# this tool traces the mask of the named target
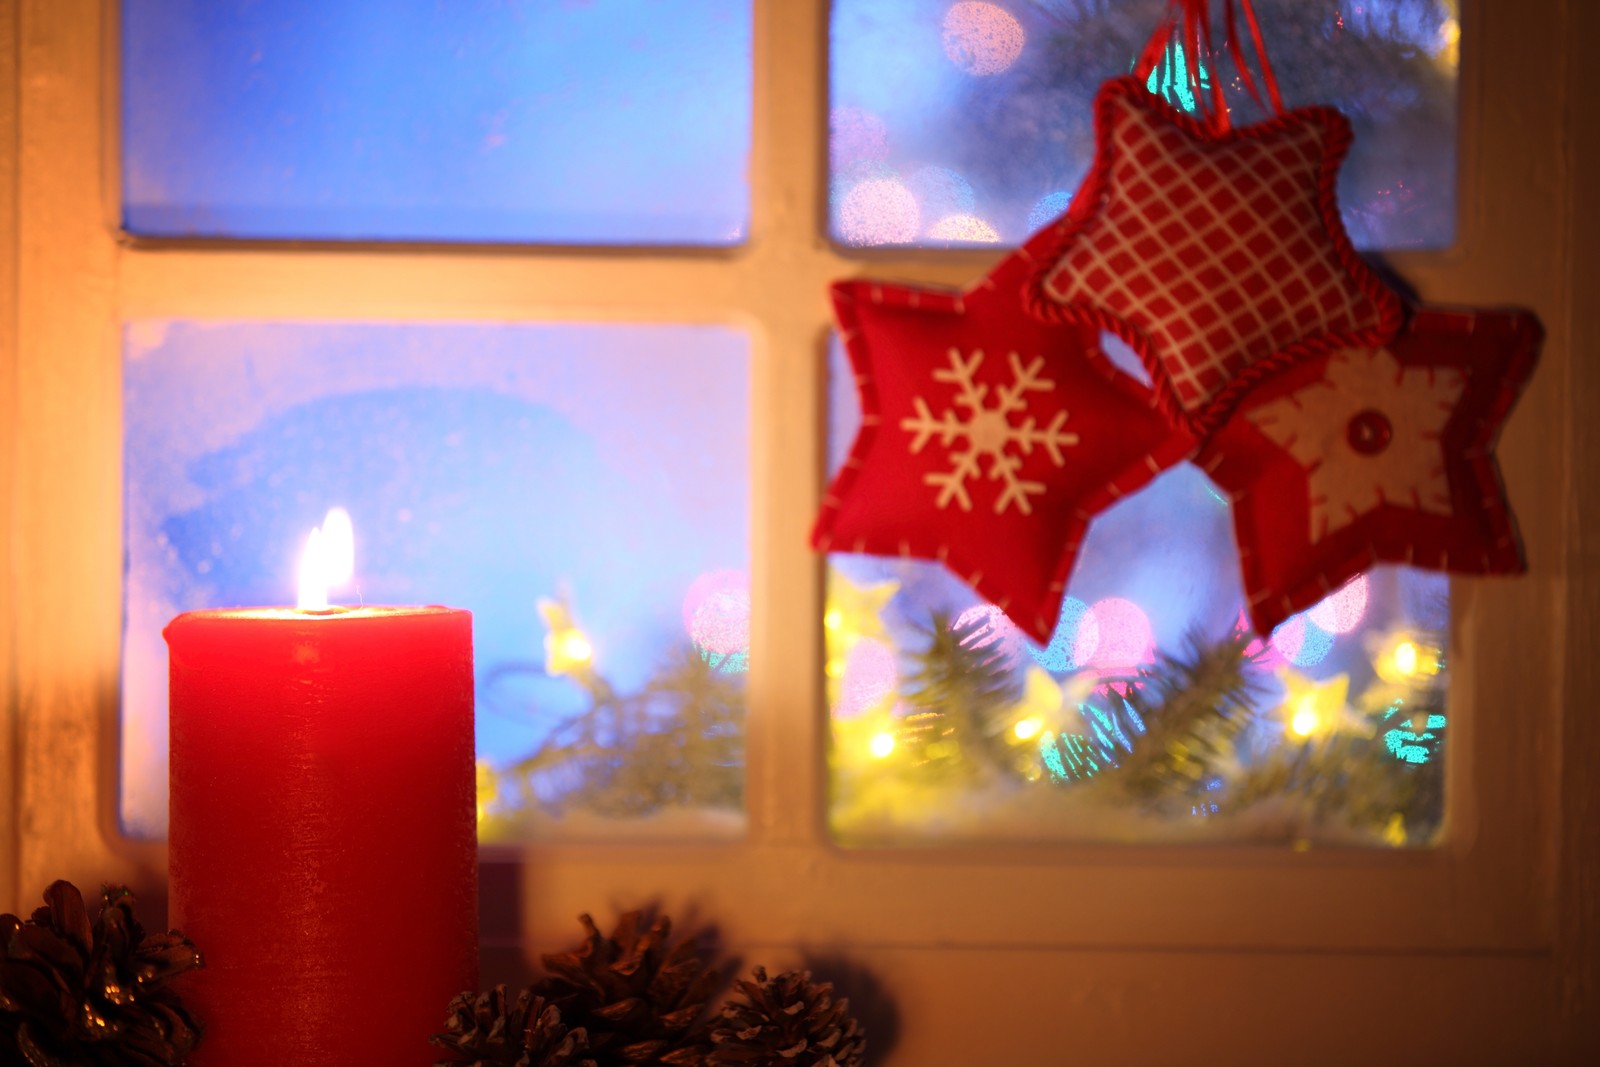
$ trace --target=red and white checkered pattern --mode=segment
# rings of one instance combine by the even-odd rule
[[[1342,122],[1336,113],[1315,109],[1294,112],[1268,128],[1245,129],[1213,138],[1196,135],[1147,94],[1123,90],[1102,99],[1101,167],[1110,151],[1101,209],[1085,220],[1045,278],[1045,295],[1063,304],[1087,304],[1124,321],[1144,335],[1146,351],[1166,370],[1175,399],[1187,410],[1201,408],[1244,368],[1309,338],[1352,335],[1380,328],[1380,309],[1352,276],[1339,251],[1349,245],[1330,206],[1319,201],[1319,184]]]

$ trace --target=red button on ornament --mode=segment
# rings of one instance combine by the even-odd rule
[[[1374,409],[1365,409],[1351,418],[1347,428],[1347,440],[1351,447],[1359,453],[1370,455],[1382,452],[1389,444],[1393,437],[1393,427],[1387,416]]]

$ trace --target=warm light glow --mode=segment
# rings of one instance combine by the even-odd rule
[[[593,650],[591,643],[580,633],[575,630],[562,635],[560,642],[560,655],[571,664],[586,663],[592,659]]]
[[[353,528],[349,514],[342,508],[332,508],[327,513],[322,526],[313,528],[301,555],[298,578],[297,607],[301,610],[323,611],[329,608],[329,592],[332,587],[349,583],[354,572]]]
[[[1418,656],[1416,646],[1410,642],[1402,642],[1395,650],[1395,665],[1399,673],[1404,676],[1411,676],[1417,672],[1418,664]]]
[[[1030,717],[1018,721],[1013,728],[1014,735],[1020,740],[1027,740],[1037,735],[1042,727],[1041,719]]]
[[[1321,717],[1316,706],[1316,701],[1314,697],[1309,696],[1302,699],[1294,712],[1291,722],[1291,729],[1297,736],[1308,738],[1318,732],[1321,726]]]
[[[837,609],[829,609],[824,616],[824,624],[827,629],[832,630],[837,630],[842,625],[843,617],[842,612]]]
[[[546,673],[553,677],[564,675],[585,676],[589,672],[594,653],[593,645],[576,623],[568,607],[561,601],[540,598],[537,607],[548,631],[544,639]]]
[[[321,528],[312,529],[300,559],[297,606],[301,610],[326,610],[329,606],[328,596],[329,586],[329,562]]]
[[[896,744],[894,736],[886,731],[873,736],[869,744],[869,749],[873,757],[881,759],[891,754]]]
[[[1349,676],[1341,674],[1325,681],[1317,681],[1287,669],[1279,673],[1285,687],[1285,698],[1280,710],[1287,735],[1304,739],[1335,733],[1362,732],[1361,723],[1349,715],[1347,704]]]
[[[352,520],[348,512],[341,507],[333,507],[327,513],[321,526],[323,547],[329,587],[342,586],[350,582],[354,575],[354,545]]]
[[[971,214],[953,214],[941,218],[930,227],[928,236],[936,240],[971,243],[998,243],[1001,239],[1000,235],[990,223],[983,219]]]
[[[953,5],[946,13],[942,24],[944,49],[948,58],[964,72],[977,76],[987,76],[999,73],[1010,67],[1022,52],[1026,41],[1026,34],[1020,22],[1009,12],[995,4],[978,0],[965,0]]]
[[[840,202],[838,216],[839,234],[846,243],[854,245],[875,245],[909,243],[915,239],[920,228],[920,208],[914,195],[902,182],[892,178],[878,178],[860,182],[847,191]]]

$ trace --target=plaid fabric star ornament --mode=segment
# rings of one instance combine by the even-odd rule
[[[1101,351],[1095,327],[1042,321],[1024,312],[1020,291],[1031,264],[1018,253],[965,293],[930,291],[870,281],[842,281],[832,287],[833,302],[858,386],[863,419],[851,450],[827,492],[811,540],[816,549],[939,560],[1039,642],[1049,641],[1079,545],[1094,514],[1192,452],[1195,439],[1163,418],[1152,392],[1114,368]]]
[[[1393,337],[1401,323],[1400,299],[1357,256],[1340,221],[1335,195],[1338,168],[1352,140],[1348,120],[1331,108],[1309,107],[1280,113],[1260,124],[1228,129],[1224,108],[1202,125],[1147,90],[1137,76],[1106,81],[1096,99],[1097,160],[1065,215],[1033,236],[1024,249],[1039,263],[1026,297],[1030,310],[1048,321],[1090,325],[1116,333],[1140,354],[1171,417],[1201,431],[1214,425],[1250,383],[1280,367],[1338,348],[1381,345]]]
[[[1196,461],[1231,497],[1249,617],[1257,632],[1264,634],[1376,563],[1387,562],[1461,574],[1517,574],[1527,567],[1493,451],[1500,430],[1535,365],[1543,334],[1538,320],[1528,312],[1420,309],[1393,343],[1379,347],[1338,349],[1286,368],[1257,384],[1203,446]]]

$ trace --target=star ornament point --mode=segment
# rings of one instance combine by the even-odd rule
[[[1234,499],[1234,518],[1251,622],[1263,634],[1377,562],[1393,563],[1461,574],[1516,574],[1527,568],[1493,450],[1501,428],[1536,362],[1543,332],[1535,316],[1521,311],[1423,309],[1416,311],[1400,335],[1384,347],[1337,350],[1287,368],[1259,382],[1202,446],[1196,462]]]
[[[1332,108],[1299,108],[1258,124],[1215,133],[1176,110],[1130,77],[1105,82],[1096,100],[1097,161],[1065,216],[1032,238],[1024,250],[1039,263],[1026,293],[1030,311],[1056,321],[1091,323],[1116,333],[1139,352],[1171,413],[1204,428],[1215,423],[1249,382],[1279,367],[1336,347],[1377,346],[1392,338],[1402,321],[1400,299],[1356,255],[1340,220],[1333,188],[1350,139],[1349,122]]]
[[[955,293],[863,281],[835,282],[832,299],[856,379],[863,417],[850,451],[827,492],[811,538],[816,548],[940,561],[1036,640],[1048,641],[1089,518],[1194,451],[1194,438],[1165,419],[1149,390],[1114,368],[1101,351],[1094,327],[1041,321],[1022,307],[1022,285],[1031,266],[1016,253],[970,289]]]

